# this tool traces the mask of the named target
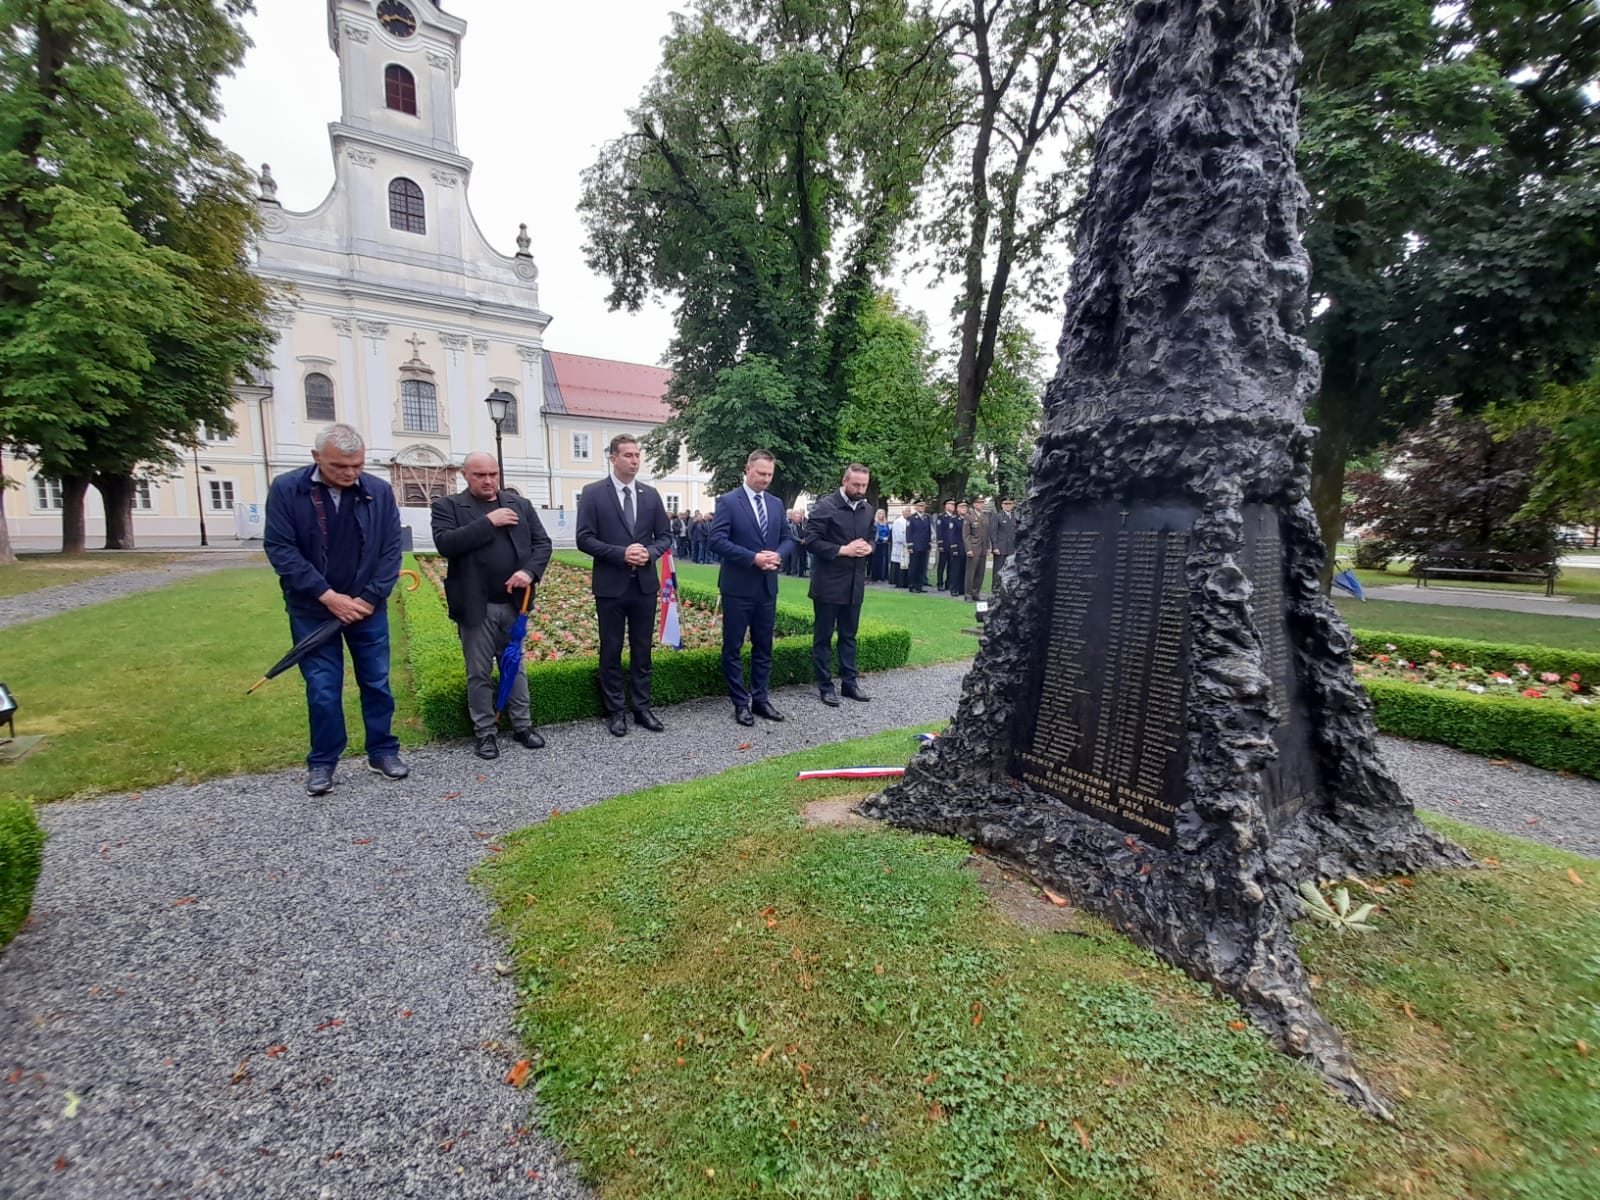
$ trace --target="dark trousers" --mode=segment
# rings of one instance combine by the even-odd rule
[[[854,687],[857,676],[856,661],[857,633],[861,608],[860,604],[831,604],[814,600],[813,660],[815,681],[820,691],[832,691],[831,662],[832,657],[830,644],[836,629],[838,637],[839,676],[843,687]]]
[[[655,630],[656,594],[643,592],[631,587],[618,597],[595,597],[600,641],[599,685],[607,714],[622,712],[627,706],[624,698],[621,657],[625,626],[630,655],[629,686],[632,707],[636,710],[650,706],[651,652]]]
[[[766,702],[772,664],[776,597],[732,597],[722,595],[723,619],[722,666],[730,700],[738,708]],[[751,675],[749,689],[744,686],[741,652],[747,630],[751,641]]]
[[[947,575],[947,581],[951,595],[963,596],[967,561],[963,552],[952,552]]]
[[[948,577],[952,555],[948,548],[940,547],[937,556],[935,586],[937,590],[946,590],[948,586]]]
[[[927,573],[929,550],[925,549],[919,550],[913,548],[910,552],[909,579],[909,586],[912,591],[925,591],[928,583]]]
[[[389,686],[390,648],[386,605],[362,620],[343,627],[298,662],[306,685],[310,736],[307,766],[334,766],[348,745],[343,705],[344,647],[348,645],[354,674],[358,685],[365,733],[365,750],[369,758],[398,753],[399,744],[391,729],[395,703]],[[330,615],[308,616],[290,612],[291,637],[297,642],[328,620]]]
[[[991,591],[998,588],[1001,571],[1012,555],[1008,554],[993,553],[992,558]]]
[[[681,535],[676,538],[676,542],[675,553],[680,560],[688,560],[690,557],[690,539],[685,535]]]
[[[966,583],[966,594],[968,598],[974,601],[978,599],[982,592],[984,581],[986,562],[988,556],[986,552],[980,552],[967,560],[966,565],[967,574]]]

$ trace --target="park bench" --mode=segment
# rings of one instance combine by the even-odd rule
[[[1496,581],[1515,582],[1543,582],[1546,596],[1553,596],[1559,569],[1557,560],[1549,554],[1482,551],[1437,550],[1418,556],[1412,568],[1419,587],[1427,587],[1430,581],[1465,577],[1486,578]]]

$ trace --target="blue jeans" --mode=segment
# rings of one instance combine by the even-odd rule
[[[388,682],[390,659],[386,605],[359,622],[347,625],[301,659],[299,665],[306,684],[311,748],[307,758],[307,766],[334,766],[348,745],[342,698],[344,677],[344,644],[348,644],[359,691],[365,731],[365,748],[369,759],[398,753],[399,744],[391,729],[395,704]],[[329,618],[289,613],[291,632],[296,643]]]

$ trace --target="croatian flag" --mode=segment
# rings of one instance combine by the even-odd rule
[[[660,611],[658,631],[658,639],[663,646],[678,650],[683,649],[680,625],[677,577],[671,551],[663,551],[660,561]]]

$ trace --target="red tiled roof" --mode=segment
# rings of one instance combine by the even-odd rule
[[[548,351],[567,414],[575,416],[618,419],[653,424],[665,421],[672,414],[663,400],[672,372],[666,368]]]

